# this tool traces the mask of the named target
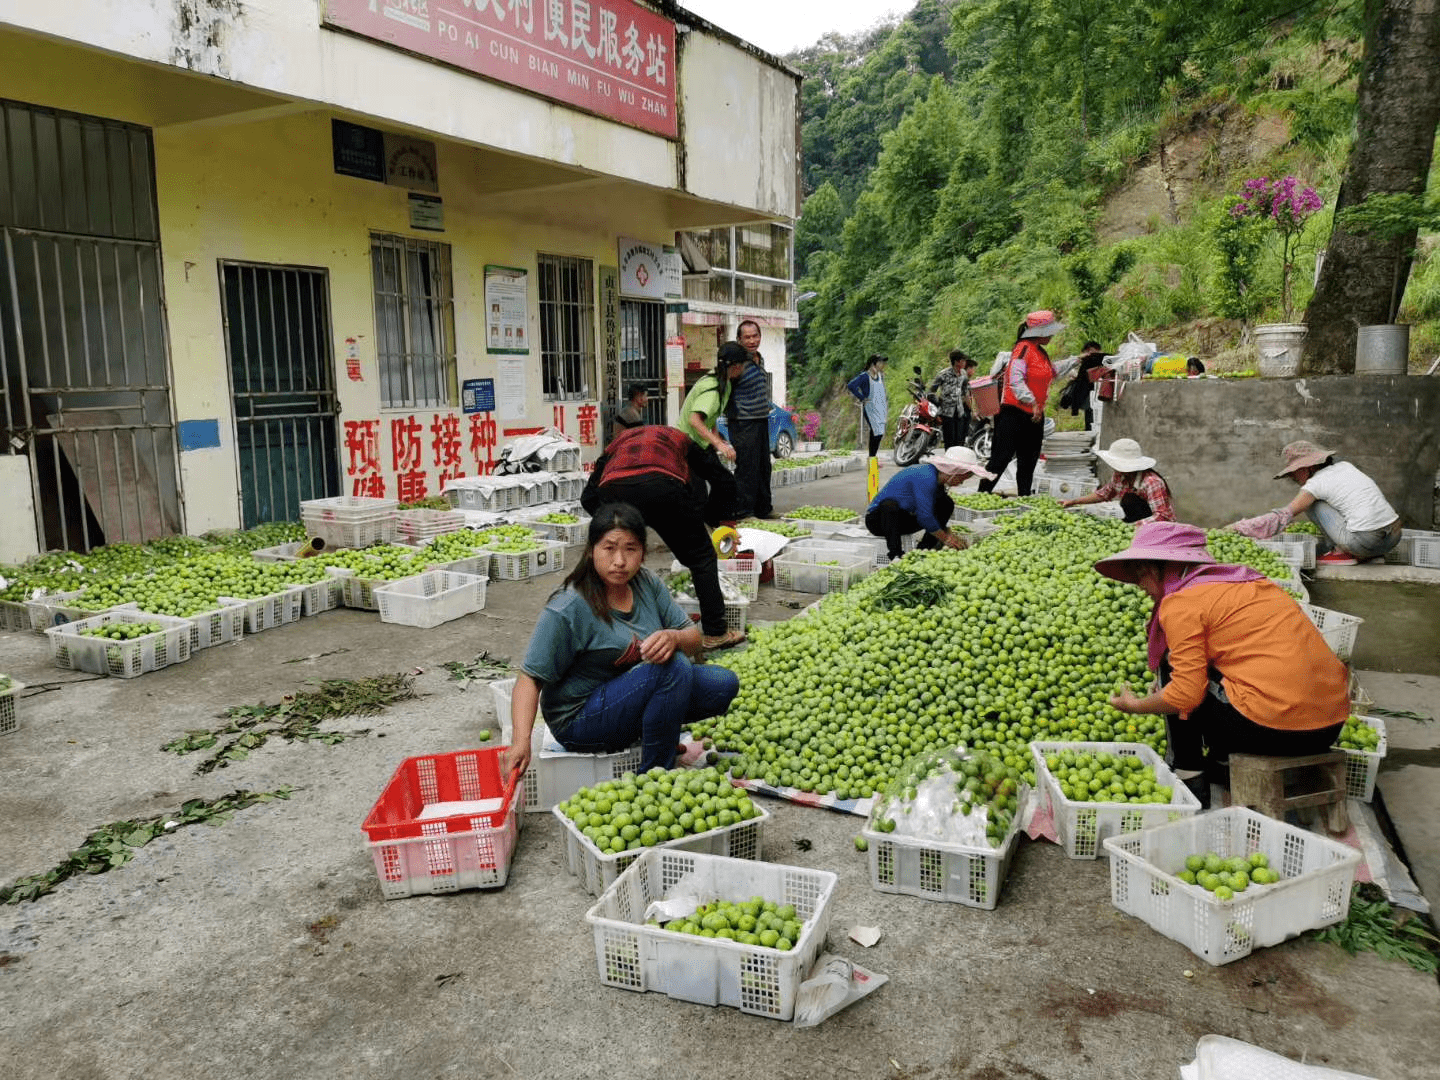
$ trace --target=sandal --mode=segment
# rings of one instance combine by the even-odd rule
[[[734,647],[744,642],[747,638],[743,630],[730,629],[720,636],[702,635],[702,646],[708,650],[719,650]]]

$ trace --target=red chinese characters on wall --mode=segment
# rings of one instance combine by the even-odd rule
[[[460,419],[454,414],[436,414],[430,425],[432,440],[433,464],[439,468],[439,486],[442,491],[447,481],[466,475],[463,467]]]
[[[381,461],[379,445],[380,420],[348,420],[344,422],[345,448],[348,455],[347,476],[351,481],[352,495],[381,498],[385,497],[385,479],[381,472]]]
[[[587,403],[577,408],[578,441],[585,446],[593,446],[597,444],[597,431],[598,409],[596,405]]]
[[[470,450],[475,462],[477,474],[492,475],[496,467],[495,450],[498,440],[498,425],[491,412],[470,414]]]
[[[391,419],[392,463],[396,478],[396,496],[402,502],[414,502],[427,498],[427,486],[421,438],[424,427],[413,415]]]

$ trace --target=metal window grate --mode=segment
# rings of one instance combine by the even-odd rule
[[[441,407],[457,402],[454,315],[450,249],[448,244],[395,235],[371,234],[371,247],[378,365],[381,379],[382,408]]]
[[[538,258],[542,375],[543,393],[546,400],[576,400],[590,397],[595,365],[595,308],[592,260],[540,254]]]

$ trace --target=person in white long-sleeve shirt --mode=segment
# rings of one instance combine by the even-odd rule
[[[992,452],[985,469],[996,477],[980,483],[981,491],[992,491],[1001,475],[1013,459],[1016,463],[1016,482],[1019,495],[1028,497],[1032,492],[1033,477],[1043,441],[1044,411],[1052,382],[1076,366],[1075,357],[1053,364],[1044,348],[1054,335],[1067,327],[1051,311],[1041,310],[1029,313],[1019,329],[1016,343],[1007,362],[1000,410],[995,418]]]

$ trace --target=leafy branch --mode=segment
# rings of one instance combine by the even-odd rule
[[[1418,971],[1434,974],[1440,966],[1440,940],[1413,913],[1401,911],[1398,915],[1389,903],[1379,896],[1379,891],[1374,886],[1356,885],[1353,893],[1348,916],[1344,922],[1313,933],[1317,940],[1335,943],[1352,956],[1361,951],[1373,951],[1386,960],[1403,960]]]
[[[67,879],[81,873],[93,875],[107,872],[125,864],[133,858],[136,851],[158,836],[182,827],[198,824],[219,825],[229,820],[234,812],[258,803],[289,798],[293,788],[284,786],[270,792],[252,792],[242,789],[210,801],[195,799],[184,802],[176,813],[142,820],[125,820],[109,823],[91,832],[77,849],[50,871],[21,878],[0,890],[0,903],[13,904],[35,900],[50,892]]]
[[[487,681],[507,676],[511,671],[508,659],[491,656],[488,650],[483,650],[471,662],[455,661],[446,662],[442,665],[449,674],[451,681],[460,682],[462,692],[473,681]]]
[[[386,674],[357,680],[332,679],[322,681],[317,689],[286,696],[277,704],[231,706],[220,716],[230,722],[215,729],[194,729],[162,746],[162,750],[182,755],[219,747],[195,769],[198,775],[205,775],[234,761],[246,760],[252,751],[262,747],[274,736],[290,741],[315,741],[329,745],[370,734],[369,729],[346,732],[322,729],[320,724],[343,717],[376,715],[395,702],[416,698],[411,676]]]

